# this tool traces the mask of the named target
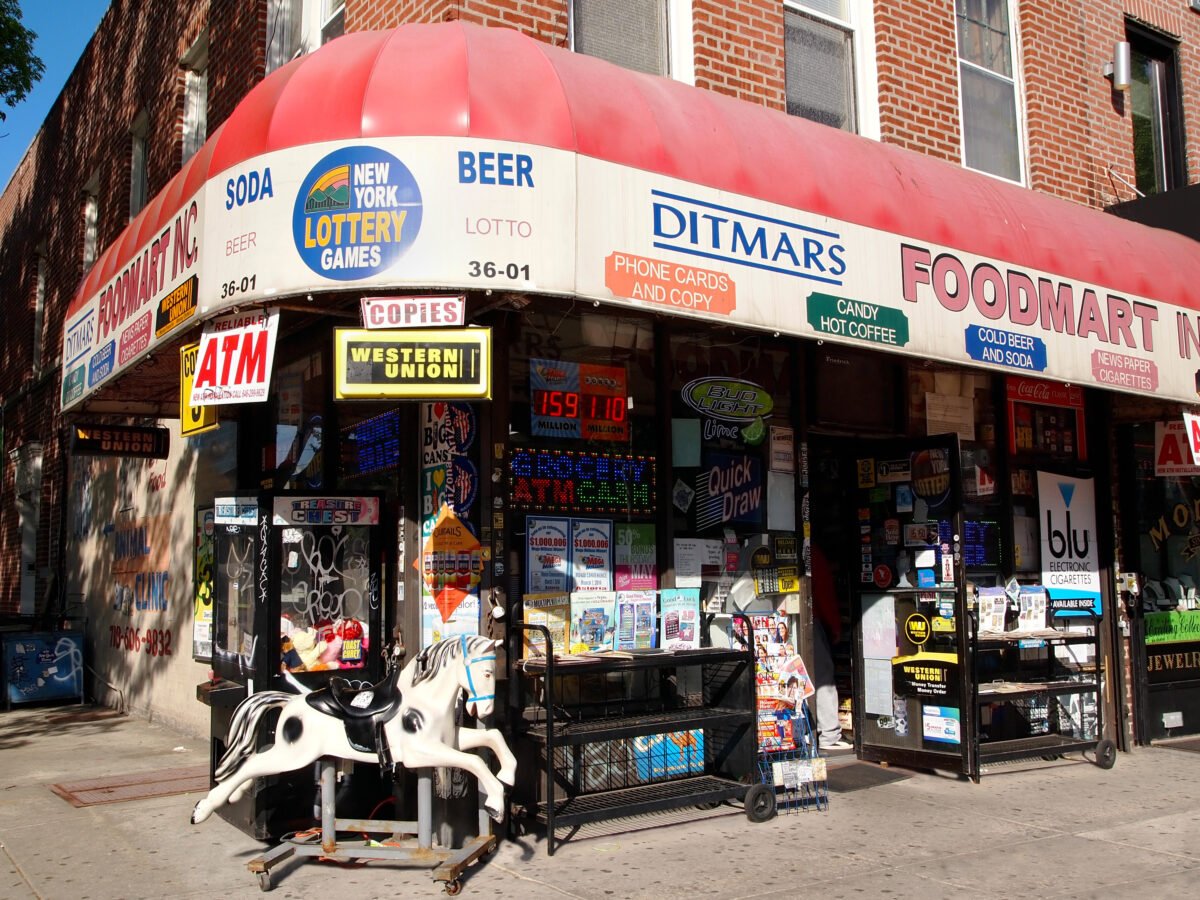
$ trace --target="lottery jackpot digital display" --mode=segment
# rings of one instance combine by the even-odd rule
[[[598,441],[626,441],[629,436],[626,377],[623,367],[605,366],[530,358],[530,401],[531,433],[536,436],[570,438]]]

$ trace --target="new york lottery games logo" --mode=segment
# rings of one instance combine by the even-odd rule
[[[335,150],[320,161],[307,175],[298,192],[293,213],[293,231],[296,248],[307,266],[322,277],[345,281],[364,278],[388,270],[412,245],[420,230],[423,209],[420,190],[410,170],[393,155],[374,147],[356,146]]]

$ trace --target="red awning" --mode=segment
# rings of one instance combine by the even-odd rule
[[[208,179],[261,153],[325,141],[420,135],[495,139],[561,149],[885,231],[1132,294],[1200,310],[1200,253],[1194,241],[987,177],[955,165],[662,78],[648,76],[545,44],[511,30],[478,27],[455,22],[349,34],[273,73],[246,95],[231,116],[97,261],[70,306],[70,315],[96,294]]]

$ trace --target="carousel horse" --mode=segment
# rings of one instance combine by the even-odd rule
[[[192,824],[202,822],[224,803],[238,801],[258,778],[301,768],[325,756],[391,765],[392,759],[408,768],[435,767],[460,768],[475,776],[483,796],[485,809],[496,820],[503,818],[504,787],[515,783],[516,760],[498,729],[459,726],[455,719],[460,695],[465,692],[465,711],[481,720],[492,713],[495,699],[495,649],[501,642],[478,636],[461,636],[432,643],[401,668],[393,656],[390,672],[377,684],[363,686],[336,677],[326,687],[297,695],[278,691],[265,691],[248,696],[236,709],[230,726],[228,747],[214,773],[217,784],[194,806]],[[280,707],[274,744],[255,753],[257,730],[264,713]],[[495,775],[481,757],[467,751],[485,747],[491,749],[501,764]]]

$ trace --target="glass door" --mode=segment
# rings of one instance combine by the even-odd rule
[[[852,451],[851,530],[857,535],[851,568],[855,624],[854,732],[859,758],[968,774],[972,767],[974,716],[970,703],[967,631],[961,552],[962,504],[958,438],[954,434],[924,438],[858,442]]]

